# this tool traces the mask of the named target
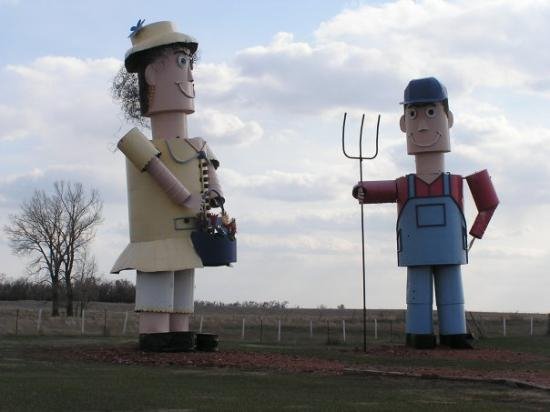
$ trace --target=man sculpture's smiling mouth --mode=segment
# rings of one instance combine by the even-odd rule
[[[434,132],[434,136],[433,140],[429,141],[417,141],[416,134],[414,133],[410,133],[409,135],[411,139],[414,144],[415,145],[419,147],[430,147],[436,144],[442,136],[442,134],[438,131]]]
[[[190,98],[194,98],[195,96],[194,83],[186,81],[179,81],[181,82],[176,82],[180,90],[186,97]]]

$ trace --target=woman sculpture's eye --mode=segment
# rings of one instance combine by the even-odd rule
[[[184,55],[178,55],[177,60],[177,62],[180,67],[185,68],[187,64],[187,57]]]

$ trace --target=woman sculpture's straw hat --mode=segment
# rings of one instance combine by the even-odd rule
[[[144,20],[139,20],[137,24],[131,28],[130,38],[132,43],[132,48],[127,51],[125,57],[125,65],[128,72],[136,72],[140,57],[143,53],[151,49],[172,44],[176,44],[180,43],[186,46],[193,54],[197,50],[198,42],[192,37],[186,34],[177,32],[175,24],[169,21],[163,21],[157,22],[147,25],[143,25]]]

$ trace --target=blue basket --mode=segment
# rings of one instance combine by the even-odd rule
[[[228,265],[237,261],[237,242],[235,238],[230,238],[227,234],[219,233],[212,234],[204,231],[194,231],[191,233],[191,237],[195,250],[201,259],[204,266],[221,266]]]

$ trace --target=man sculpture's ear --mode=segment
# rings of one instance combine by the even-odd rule
[[[453,113],[449,110],[447,115],[448,119],[448,125],[449,129],[451,128],[454,122],[454,117]]]
[[[403,114],[400,119],[400,127],[402,132],[406,133],[405,117]]]

